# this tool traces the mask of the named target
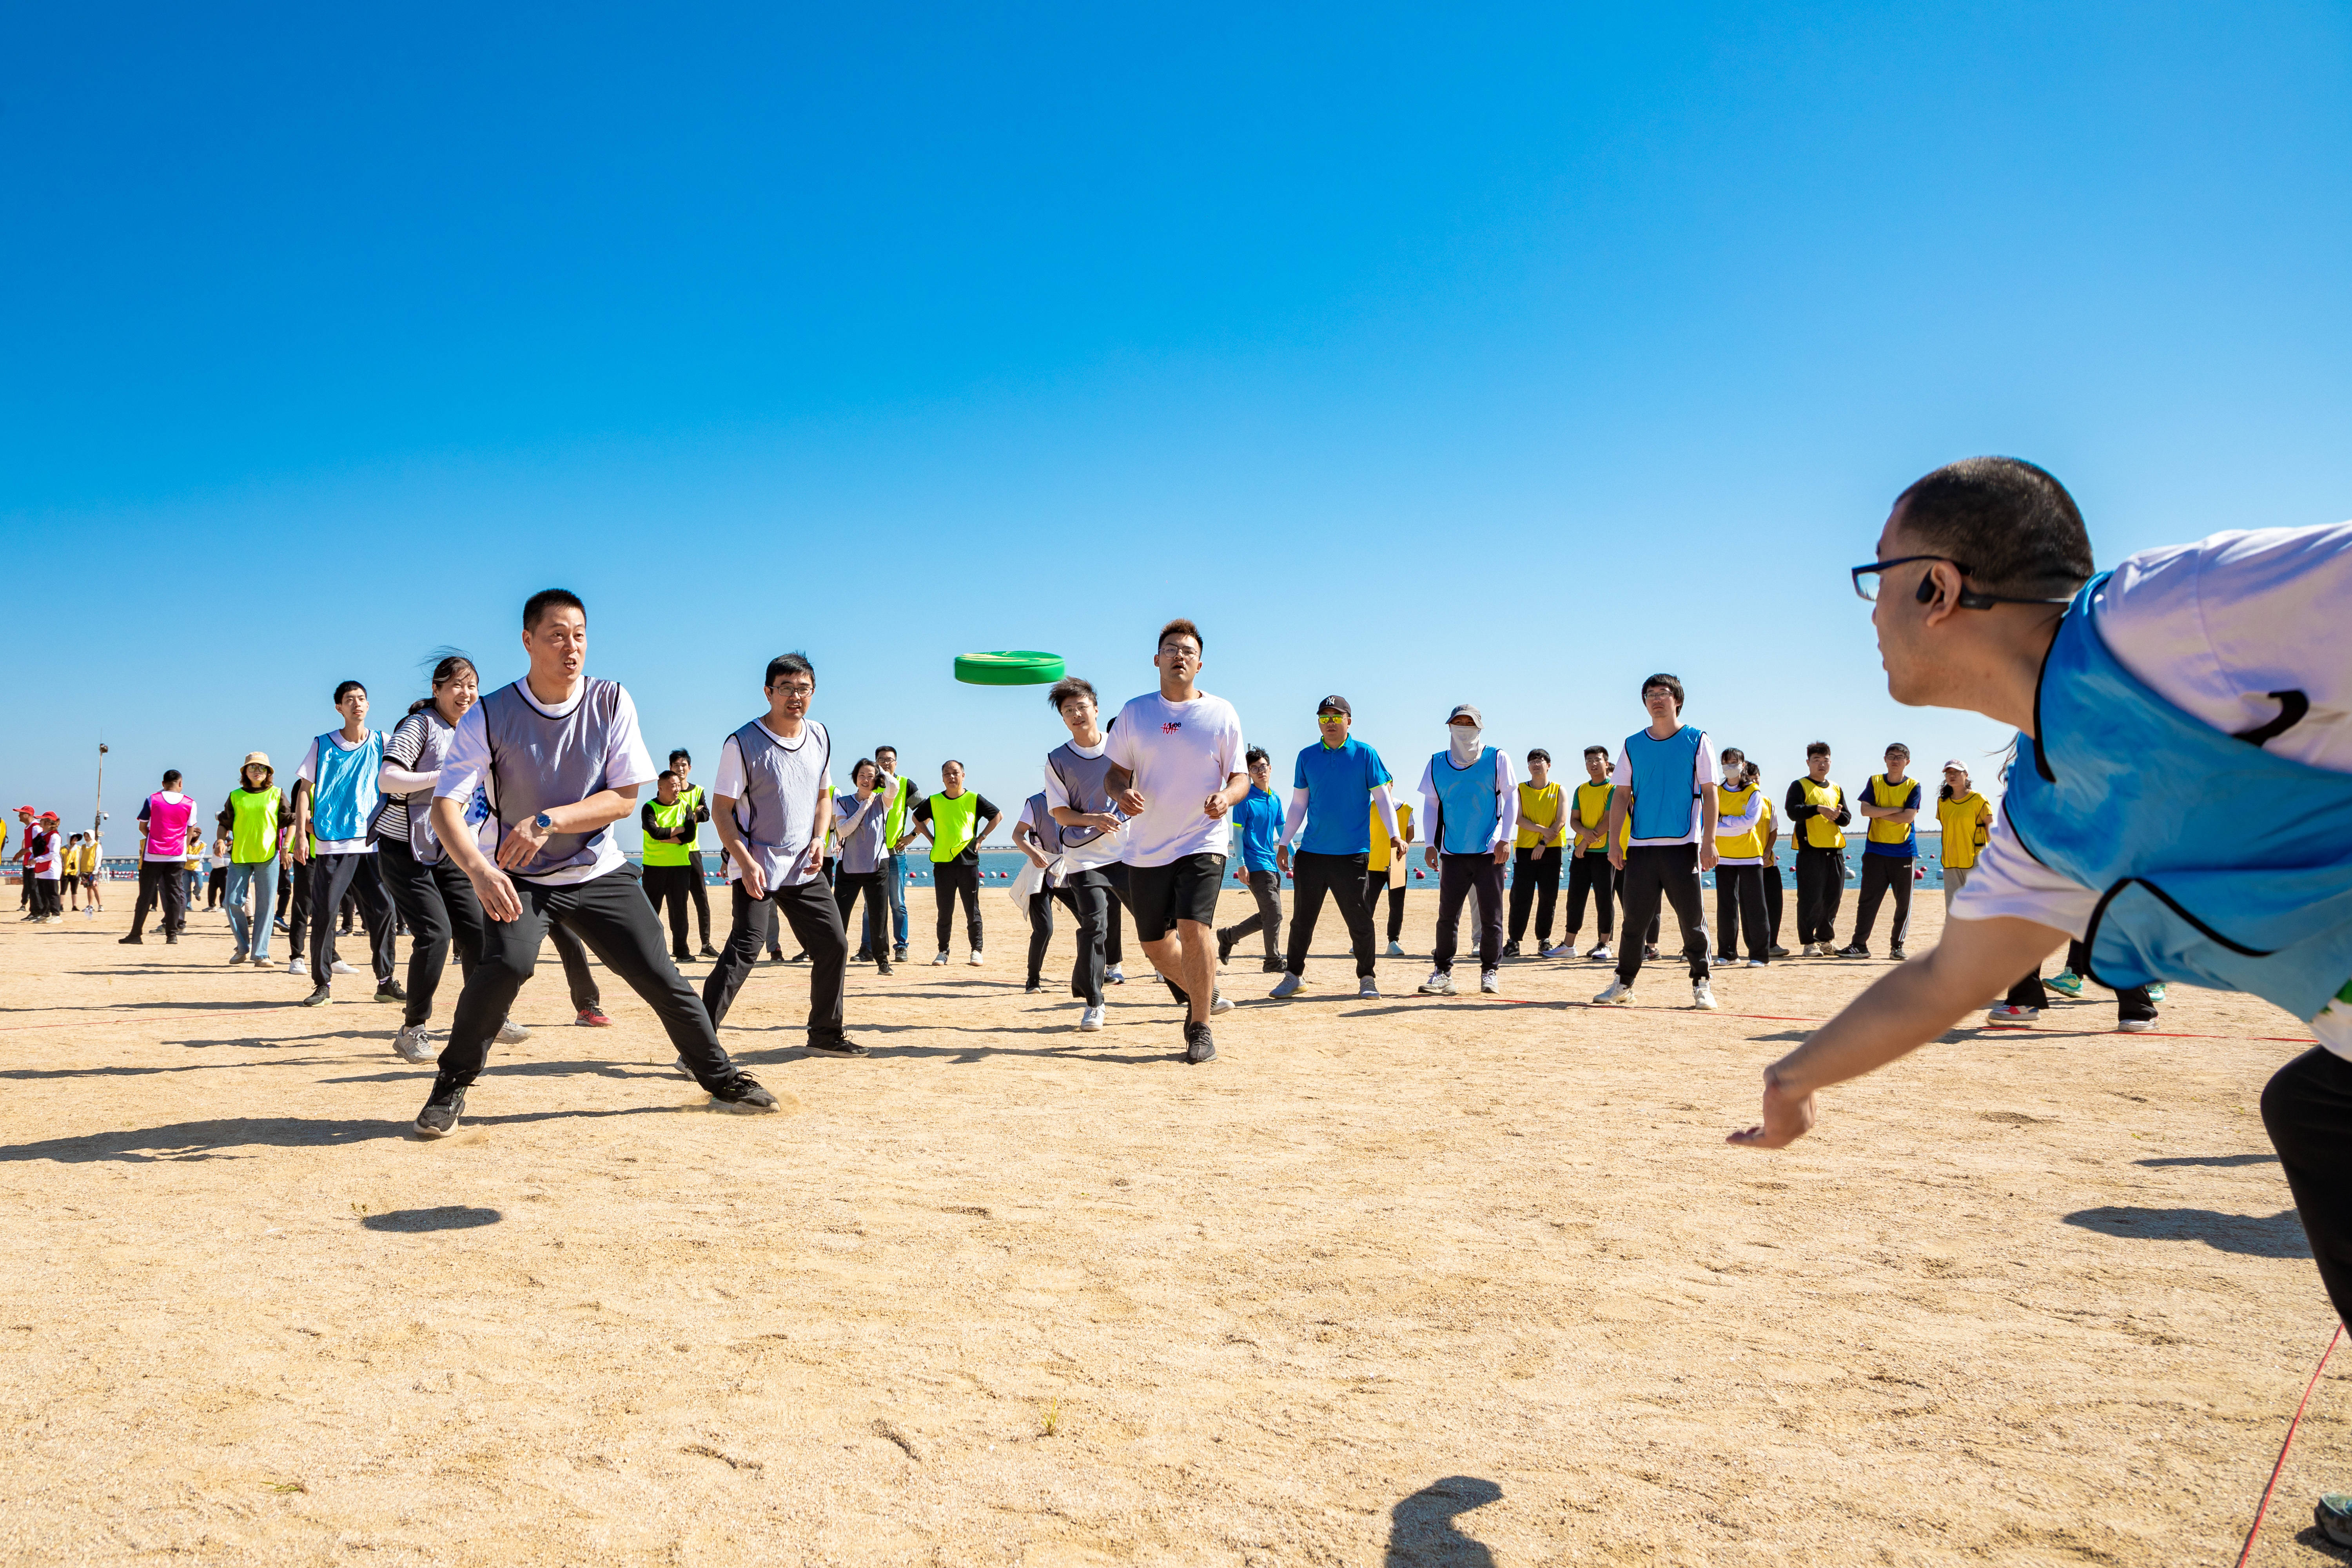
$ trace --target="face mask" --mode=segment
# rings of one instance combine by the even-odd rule
[[[1482,728],[1454,724],[1448,726],[1449,746],[1454,764],[1459,767],[1466,767],[1475,761],[1481,751]]]

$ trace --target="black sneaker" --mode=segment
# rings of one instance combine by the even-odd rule
[[[773,1111],[779,1109],[775,1097],[747,1074],[739,1072],[719,1087],[708,1090],[713,1100],[727,1109],[748,1112]]]
[[[1268,957],[1262,962],[1262,972],[1271,973],[1281,973],[1288,972],[1286,963],[1283,958]]]
[[[165,937],[165,944],[170,945],[176,945],[179,939],[176,933],[166,932]]]
[[[852,955],[851,962],[862,963],[868,963],[874,962],[872,953],[868,949],[861,948]]]
[[[136,933],[131,933],[119,940],[119,944],[125,945],[133,945],[143,944],[143,937]]]
[[[683,951],[677,951],[671,954],[674,965],[681,965],[688,963],[694,961],[692,954]]]
[[[422,1138],[436,1139],[446,1136],[457,1128],[464,1107],[466,1089],[446,1076],[437,1074],[429,1099],[417,1117],[415,1125],[416,1133]]]
[[[395,977],[381,982],[375,993],[374,1000],[379,1003],[402,1003],[407,1000],[406,992]]]
[[[1644,947],[1644,960],[1654,960],[1658,958],[1659,951],[1657,945],[1654,943],[1647,943]]]
[[[903,963],[908,961],[908,950],[905,945],[896,945],[893,951],[893,963]]]
[[[308,1007],[311,1007],[327,1005],[331,1001],[331,987],[325,984],[320,984],[299,1005]]]
[[[1222,930],[1217,932],[1217,962],[1221,966],[1229,960],[1234,939],[1226,931]]]
[[[1867,959],[1870,955],[1868,949],[1857,942],[1837,951],[1832,955],[1839,958]]]
[[[700,945],[700,956],[704,958],[715,959],[721,956],[721,952],[707,942]]]
[[[1521,956],[1519,940],[1507,940],[1503,947],[1502,957],[1514,959]]]
[[[1890,956],[1892,960],[1898,963],[1906,961],[1907,955],[1904,947],[1900,945],[1895,945],[1890,951]]]
[[[1184,1026],[1184,1037],[1186,1044],[1185,1060],[1191,1064],[1200,1064],[1213,1060],[1216,1055],[1210,1025],[1188,1021]]]
[[[812,1038],[807,1041],[806,1048],[814,1053],[842,1057],[867,1057],[871,1054],[868,1048],[844,1036],[828,1038]]]

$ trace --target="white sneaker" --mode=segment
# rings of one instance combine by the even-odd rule
[[[1545,959],[1572,960],[1578,956],[1578,950],[1571,942],[1543,949],[1539,955]]]
[[[1286,999],[1296,994],[1304,988],[1303,980],[1299,975],[1286,973],[1268,994],[1271,999]]]
[[[1813,942],[1807,942],[1802,947],[1801,956],[1808,958],[1820,957],[1820,944]]]
[[[1360,999],[1380,999],[1381,995],[1375,977],[1368,975],[1360,978],[1357,994]]]
[[[1456,990],[1449,971],[1444,970],[1433,970],[1428,979],[1418,989],[1421,994],[1445,995],[1456,994]]]
[[[1232,1010],[1234,1004],[1222,995],[1221,992],[1213,991],[1211,1011],[1213,1016]]]
[[[1105,983],[1112,984],[1125,984],[1125,978],[1121,965],[1113,964],[1108,967],[1105,975]]]
[[[1407,955],[1405,951],[1399,942],[1391,942],[1387,946],[1386,956],[1396,957],[1403,957]]]
[[[519,1044],[530,1038],[530,1030],[510,1019],[502,1022],[494,1037],[497,1043],[508,1045]]]
[[[2030,1027],[2038,1018],[2040,1010],[2032,1007],[2012,1006],[2002,1002],[1989,1008],[1986,1023],[1988,1027],[2000,1028]]]
[[[288,963],[286,971],[289,974],[300,975],[306,974],[308,971],[307,959],[294,958]]]
[[[1708,980],[1701,979],[1693,984],[1693,1006],[1704,1010],[1717,1010],[1717,1005]]]
[[[434,1053],[430,1049],[430,1034],[423,1026],[408,1026],[401,1028],[394,1037],[393,1045],[395,1053],[404,1060],[413,1063],[421,1063],[433,1059]]]
[[[1482,994],[1499,994],[1499,973],[1497,970],[1487,969],[1481,972],[1480,989]]]
[[[331,973],[339,975],[347,975],[354,973],[351,966],[338,958],[331,963]]]
[[[690,1082],[695,1081],[693,1073],[681,1055],[674,1060],[673,1070]]]
[[[1620,978],[1612,978],[1612,983],[1604,991],[1591,998],[1595,1005],[1621,1005],[1631,1003],[1633,988]]]
[[[1080,1019],[1076,1026],[1080,1032],[1097,1032],[1103,1027],[1104,1007],[1097,1005],[1088,1005],[1083,1009]]]
[[[981,966],[983,963],[982,953],[981,950],[975,949],[969,953],[967,963],[971,966]]]
[[[1611,962],[1613,958],[1613,954],[1609,944],[1605,941],[1591,949],[1587,956],[1591,961],[1597,963]]]
[[[2152,1031],[2156,1020],[2137,1018],[2118,1018],[2117,1028],[2119,1032],[2137,1033]]]
[[[932,962],[933,966],[946,966],[950,962],[950,956],[947,951],[941,950]]]

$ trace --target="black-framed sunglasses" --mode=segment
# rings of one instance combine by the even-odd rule
[[[1876,601],[1879,575],[1895,566],[1924,562],[1943,562],[1953,565],[1964,579],[1972,572],[1968,564],[1949,557],[1935,554],[1921,554],[1873,562],[1849,569],[1856,595],[1866,603]],[[2065,605],[2072,603],[2072,596],[2054,598],[1994,595],[1968,588],[1964,583],[1957,601],[1960,608],[1982,610],[2002,604]],[[1922,604],[1933,598],[1932,574],[1924,574],[1916,596]]]

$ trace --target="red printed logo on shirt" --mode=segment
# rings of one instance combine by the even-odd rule
[[[1181,721],[1164,721],[1160,728],[1162,734],[1171,734],[1180,731],[1182,727]]]

